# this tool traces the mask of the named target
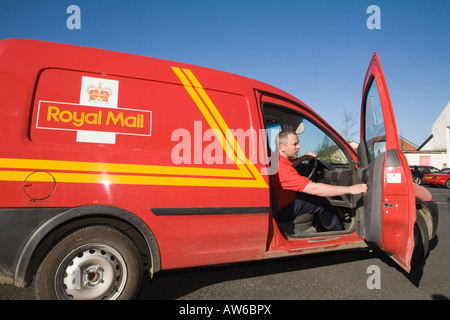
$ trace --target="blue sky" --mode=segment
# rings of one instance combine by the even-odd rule
[[[25,38],[59,42],[112,50],[196,64],[239,74],[272,84],[294,95],[318,112],[334,127],[340,127],[342,110],[353,112],[359,116],[363,79],[373,52],[377,51],[385,73],[396,117],[399,134],[419,146],[431,133],[431,126],[450,100],[450,0],[382,0],[290,0],[238,0],[191,0],[177,1],[99,0],[95,1],[59,0],[0,0],[0,38]],[[66,22],[70,15],[65,12],[72,3],[81,9],[81,29],[68,30]],[[371,4],[380,7],[381,29],[368,29],[365,22],[372,16],[365,12]]]

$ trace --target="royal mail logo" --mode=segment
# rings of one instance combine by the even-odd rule
[[[102,88],[102,84],[103,83],[99,82],[98,86],[95,86],[91,85],[87,87],[88,94],[89,96],[89,102],[96,101],[107,103],[112,91],[110,88]]]
[[[37,122],[36,127],[42,129],[66,130],[73,131],[85,130],[93,132],[105,132],[130,135],[151,136],[151,129],[152,115],[151,111],[119,108],[111,108],[81,105],[79,104],[45,101],[39,101]]]

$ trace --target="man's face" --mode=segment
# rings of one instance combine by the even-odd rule
[[[299,140],[297,136],[298,135],[290,134],[288,136],[288,141],[285,145],[281,144],[280,146],[280,150],[283,155],[288,159],[293,159],[297,158],[298,154],[298,152],[300,149]]]

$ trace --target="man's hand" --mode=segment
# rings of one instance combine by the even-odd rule
[[[316,157],[317,155],[315,153],[311,152],[307,152],[303,157],[305,157],[304,161],[305,160],[310,160]]]
[[[309,161],[316,157],[316,154],[312,152],[309,152],[304,155],[292,161],[294,169],[296,167],[305,161]]]
[[[357,184],[355,185],[349,186],[349,194],[354,194],[354,195],[363,193],[367,192],[368,188],[366,184]]]

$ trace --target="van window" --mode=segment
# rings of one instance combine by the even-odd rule
[[[276,139],[277,136],[282,130],[280,123],[275,123],[267,123],[266,126],[268,139],[269,147],[271,152],[277,152]]]
[[[339,165],[348,164],[347,158],[339,146],[324,132],[317,126],[311,122],[306,119],[303,119],[304,129],[303,133],[298,135],[299,139],[299,143],[301,147],[299,154],[305,154],[310,151],[314,152],[317,156],[317,158],[321,160],[330,164]]]
[[[381,153],[385,152],[386,146],[386,134],[380,98],[377,86],[376,80],[373,79],[365,99],[365,113],[364,117],[365,123],[365,136],[364,138],[367,146],[369,163],[371,162]]]
[[[330,164],[341,165],[345,165],[349,164],[347,157],[342,150],[333,140],[332,138],[319,127],[304,117],[299,113],[293,111],[279,106],[265,104],[264,108],[264,112],[266,119],[266,127],[268,135],[268,141],[271,152],[276,151],[275,138],[282,129],[289,129],[293,130],[297,133],[299,140],[299,144],[301,148],[299,152],[299,156],[305,154],[310,151],[316,153],[317,158]]]

